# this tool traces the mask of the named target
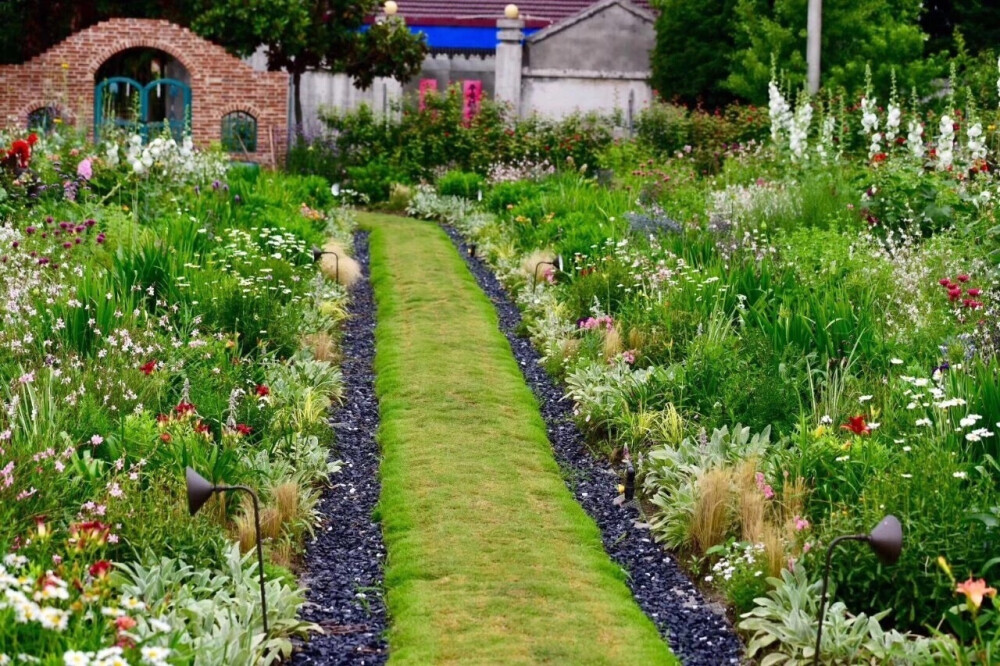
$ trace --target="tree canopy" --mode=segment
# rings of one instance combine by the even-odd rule
[[[735,45],[734,32],[736,0],[702,0],[698,2],[687,0],[662,0],[657,7],[659,14],[656,25],[657,39],[652,59],[653,86],[663,98],[690,104],[702,104],[709,107],[718,107],[732,100],[733,94],[722,86],[729,72],[729,61]]]

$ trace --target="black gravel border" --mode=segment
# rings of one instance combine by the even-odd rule
[[[380,453],[375,437],[379,422],[378,402],[375,394],[373,361],[375,353],[375,304],[369,277],[369,245],[368,232],[357,232],[354,239],[355,258],[362,266],[362,276],[350,289],[349,314],[344,326],[342,343],[343,361],[344,404],[332,414],[331,424],[337,438],[330,459],[344,461],[343,469],[331,478],[333,485],[326,490],[317,508],[322,520],[316,531],[316,538],[308,541],[301,583],[309,589],[301,618],[321,626],[326,632],[298,645],[290,663],[303,666],[345,664],[383,665],[389,657],[386,640],[387,615],[383,595],[383,570],[385,551],[380,524],[372,518],[380,493],[379,469]]]
[[[540,356],[528,339],[515,335],[522,318],[519,309],[509,297],[490,267],[477,257],[471,257],[464,239],[454,227],[442,225],[459,251],[481,288],[494,304],[499,318],[499,328],[505,335],[528,383],[538,399],[556,457],[561,467],[572,471],[567,475],[567,484],[579,502],[601,529],[604,547],[613,560],[629,573],[628,584],[638,604],[666,638],[674,652],[686,666],[716,666],[741,663],[742,645],[720,606],[708,603],[680,567],[652,538],[648,529],[637,527],[643,519],[635,506],[615,506],[612,501],[617,497],[618,475],[607,461],[598,459],[587,450],[583,437],[572,418],[572,407],[539,362]]]

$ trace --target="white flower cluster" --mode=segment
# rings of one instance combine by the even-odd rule
[[[807,100],[803,100],[799,104],[795,111],[788,128],[789,138],[789,147],[791,151],[793,160],[797,161],[803,158],[807,155],[806,151],[808,147],[808,133],[812,118],[813,110],[811,103]]]
[[[784,141],[784,136],[792,124],[793,116],[791,108],[778,87],[777,82],[772,79],[769,83],[769,113],[771,124],[771,136],[774,143],[779,146],[783,145]]]
[[[944,170],[949,168],[954,162],[954,145],[955,139],[954,122],[950,116],[946,114],[942,116],[939,125],[939,136],[937,144],[938,154],[938,168]]]
[[[863,132],[869,136],[869,158],[874,157],[877,153],[881,152],[881,146],[882,134],[878,131],[879,123],[877,112],[876,99],[866,96],[861,101],[862,120],[861,120]]]
[[[985,159],[987,155],[987,150],[981,122],[974,122],[967,130],[967,149],[971,160],[975,161]]]
[[[133,173],[140,177],[154,174],[183,182],[207,182],[221,177],[225,171],[225,163],[221,155],[195,149],[191,136],[186,136],[179,144],[171,137],[157,137],[145,145],[140,135],[134,133],[122,144],[108,142],[105,149],[105,159],[110,166],[115,167],[123,160],[130,166]]]
[[[820,137],[816,147],[816,152],[822,162],[826,162],[830,156],[830,152],[833,148],[834,134],[836,127],[836,118],[831,115],[826,115],[821,126]]]
[[[899,106],[893,102],[890,102],[885,125],[885,139],[890,149],[898,134],[901,123],[901,110]]]
[[[741,553],[738,546],[734,544],[732,553],[720,559],[712,568],[712,574],[705,576],[705,582],[712,582],[717,576],[721,576],[724,581],[730,581],[739,568],[753,569],[755,577],[763,576],[763,569],[753,567],[757,562],[757,557],[763,553],[765,549],[764,544],[759,543],[755,544],[748,544],[742,548]]]
[[[922,124],[916,120],[911,120],[908,124],[907,144],[912,155],[918,159],[922,159],[926,152],[923,139],[924,129]]]

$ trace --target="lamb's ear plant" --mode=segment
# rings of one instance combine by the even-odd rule
[[[742,616],[739,626],[751,636],[747,646],[747,656],[766,666],[804,666],[814,662],[821,580],[810,581],[803,567],[799,566],[792,571],[782,570],[780,578],[766,579],[772,588],[766,596],[755,600],[756,606]],[[889,613],[885,611],[872,616],[850,614],[842,602],[834,601],[826,610],[820,659],[823,664],[877,663],[901,666],[905,664],[935,664],[941,655],[932,639],[921,638],[882,628],[879,621]]]

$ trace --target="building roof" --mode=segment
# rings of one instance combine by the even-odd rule
[[[543,28],[580,13],[595,4],[595,0],[465,0],[458,2],[454,0],[398,0],[399,12],[412,26],[448,25],[477,26],[484,27],[495,26],[497,20],[504,17],[504,8],[512,1],[517,5],[527,28]],[[647,11],[651,8],[648,0],[630,0],[634,4]]]
[[[450,55],[463,54],[487,55],[494,52],[497,44],[496,20],[503,18],[505,7],[511,0],[398,0],[399,14],[403,16],[412,31],[425,34],[431,52]],[[521,17],[525,23],[524,33],[526,38],[569,19],[570,23],[589,17],[593,12],[619,0],[512,0],[518,5]],[[649,0],[620,0],[622,4],[631,5],[644,14],[650,13]]]

